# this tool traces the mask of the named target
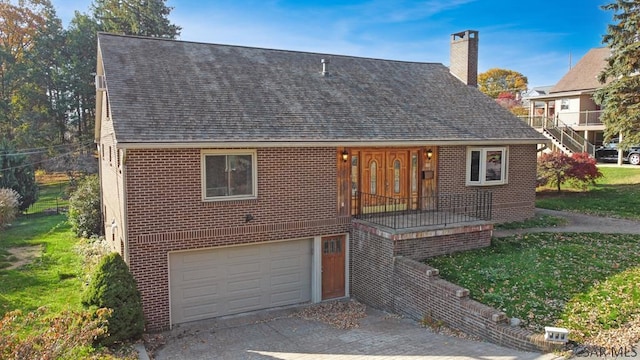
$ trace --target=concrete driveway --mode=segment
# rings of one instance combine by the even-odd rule
[[[156,360],[173,359],[195,360],[200,359],[227,359],[346,360],[360,360],[469,359],[497,359],[501,360],[520,359],[555,359],[555,355],[516,351],[485,342],[475,341],[437,334],[428,329],[420,327],[416,322],[369,308],[366,311],[366,317],[360,320],[359,327],[346,330],[339,329],[318,321],[306,320],[296,316],[297,307],[257,312],[250,314],[183,324],[164,334],[168,342],[152,355]]]

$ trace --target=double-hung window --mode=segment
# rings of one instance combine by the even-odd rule
[[[251,199],[257,197],[256,164],[256,150],[221,150],[202,151],[202,188],[203,200],[220,200]]]
[[[466,185],[498,185],[507,183],[507,148],[503,147],[470,147],[467,151],[467,172]]]

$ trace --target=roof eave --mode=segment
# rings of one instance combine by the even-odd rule
[[[532,101],[541,100],[549,100],[567,97],[576,96],[587,94],[591,94],[598,90],[594,88],[592,89],[576,90],[568,91],[564,91],[552,93],[545,95],[536,96],[530,97],[523,97],[524,100],[534,100]]]
[[[288,147],[400,147],[443,146],[482,146],[505,145],[517,145],[548,144],[549,140],[543,137],[538,138],[518,139],[484,139],[470,140],[452,139],[426,140],[396,140],[374,141],[349,140],[333,141],[223,141],[176,142],[118,142],[116,147],[124,149],[148,149],[171,148],[265,148]]]

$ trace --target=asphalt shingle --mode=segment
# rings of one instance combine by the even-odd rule
[[[610,49],[605,47],[600,48],[594,48],[588,51],[583,58],[579,60],[577,64],[566,73],[555,86],[551,90],[551,94],[556,93],[572,91],[589,90],[594,90],[604,86],[597,79],[598,75],[603,71],[607,64],[607,59],[610,54]]]
[[[441,64],[396,61],[325,54],[254,48],[118,35],[100,33],[99,50],[102,57],[116,139],[120,143],[260,142],[326,142],[357,141],[368,142],[401,141],[494,141],[499,142],[540,140],[541,135],[473,87],[462,84]],[[322,59],[329,60],[327,77],[322,74]]]

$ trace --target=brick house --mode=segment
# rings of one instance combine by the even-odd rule
[[[106,237],[127,262],[141,290],[148,330],[154,331],[190,321],[266,308],[352,296],[385,308],[390,300],[375,298],[376,286],[384,287],[370,270],[392,259],[369,253],[374,247],[389,250],[392,255],[420,258],[489,245],[494,222],[521,220],[534,216],[536,147],[547,139],[476,89],[478,32],[468,31],[451,35],[451,71],[442,64],[395,61],[345,56],[198,43],[100,33],[98,37],[96,141],[100,155],[100,175]]]

